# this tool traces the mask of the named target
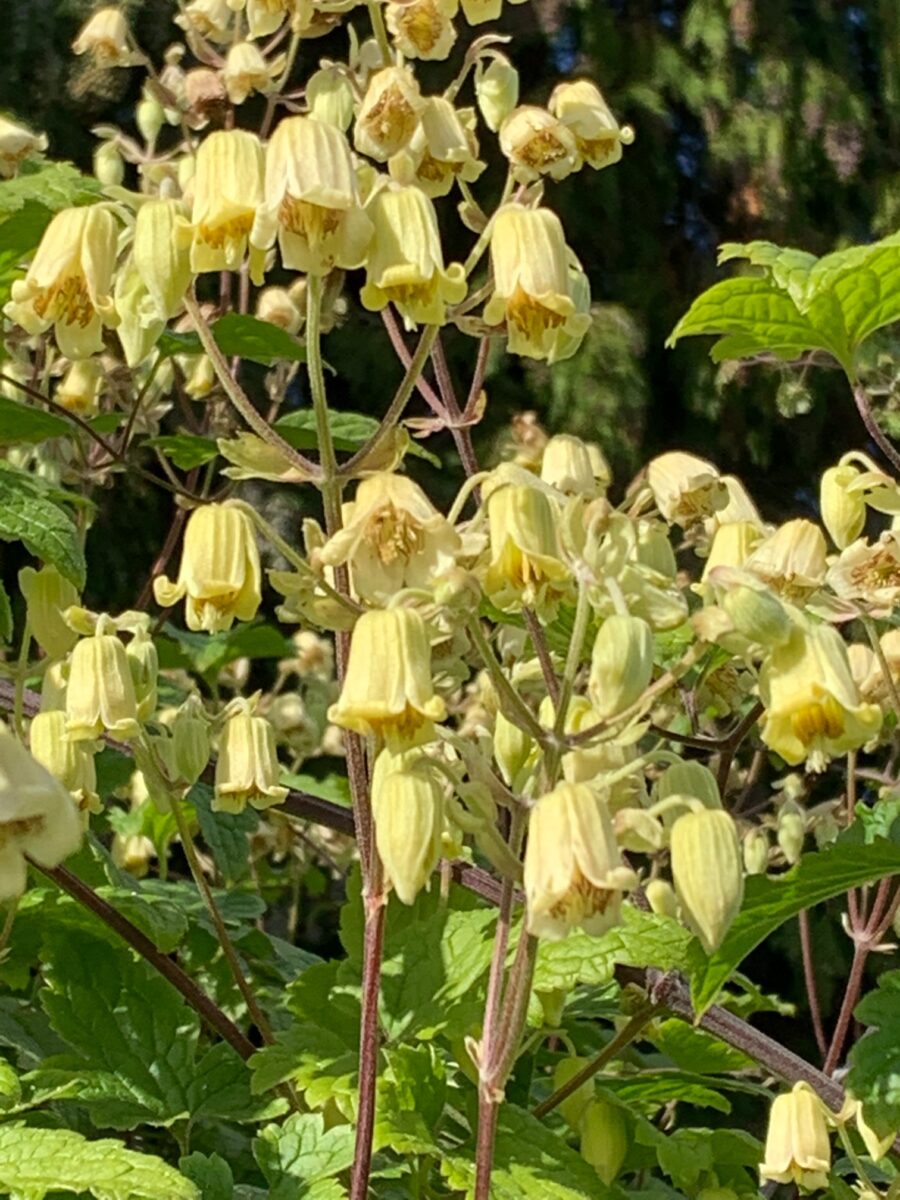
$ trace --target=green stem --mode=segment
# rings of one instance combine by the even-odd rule
[[[318,441],[320,477],[319,485],[322,492],[326,529],[330,537],[342,526],[341,501],[341,486],[338,477],[338,466],[331,432],[321,348],[321,313],[324,284],[322,276],[310,274],[307,283],[307,305],[306,326],[307,368]]]
[[[469,619],[467,628],[475,649],[487,669],[493,683],[509,711],[510,718],[516,721],[537,741],[542,745],[546,745],[548,740],[548,731],[544,729],[528,707],[512,686],[496,659],[482,630],[478,616]]]
[[[577,603],[571,639],[569,645],[555,714],[554,733],[560,744],[550,749],[545,756],[544,766],[546,789],[551,790],[555,784],[561,758],[561,747],[570,702],[583,650],[591,615],[591,608],[587,581],[580,578]]]
[[[389,66],[393,60],[390,43],[388,37],[379,0],[366,0],[368,12],[374,36],[378,44],[384,66]]]
[[[20,741],[24,742],[24,697],[26,680],[28,672],[29,653],[32,639],[30,620],[26,617],[15,673],[15,686],[13,716],[14,730]]]
[[[880,1195],[855,1149],[845,1124],[841,1123],[838,1127],[838,1135],[846,1153],[851,1162],[860,1182],[875,1196]]]

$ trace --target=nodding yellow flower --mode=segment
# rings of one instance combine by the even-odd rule
[[[101,388],[106,378],[106,372],[98,358],[90,358],[73,362],[57,386],[54,396],[56,403],[70,412],[83,416],[92,416],[98,412]]]
[[[0,722],[0,899],[7,900],[20,895],[25,889],[27,878],[26,854],[42,866],[55,867],[79,847],[82,837],[82,824],[76,807],[66,788],[41,765],[10,732],[6,725]]]
[[[579,154],[595,170],[614,164],[621,159],[623,145],[629,145],[635,138],[630,126],[620,127],[596,85],[586,79],[559,84],[553,91],[548,106],[549,111],[563,123],[574,134]]]
[[[419,124],[407,148],[391,161],[391,173],[399,178],[407,171],[411,171],[416,182],[426,195],[433,198],[449,194],[457,178],[469,184],[478,179],[486,165],[477,159],[478,145],[474,130],[474,110],[456,110],[451,103],[442,97],[431,97],[426,100]]]
[[[284,267],[323,276],[336,267],[350,269],[362,265],[372,234],[372,223],[363,211],[350,149],[343,132],[334,126],[313,117],[297,116],[284,119],[277,127],[267,148],[264,199],[256,214],[251,234],[251,245],[265,252],[278,240]],[[261,283],[261,273],[256,271],[253,277]]]
[[[232,25],[234,17],[234,10],[229,0],[190,0],[181,13],[175,17],[175,23],[181,26],[185,31],[197,33],[202,37],[218,43],[224,43],[232,39]]]
[[[184,297],[191,280],[190,250],[191,240],[191,228],[181,204],[176,200],[156,199],[142,204],[138,211],[135,223],[133,247],[133,259],[138,274],[147,291],[146,318],[164,321],[179,314],[182,310]]]
[[[309,108],[309,114],[317,119],[333,126],[342,132],[346,132],[352,122],[354,113],[354,96],[353,87],[347,74],[334,65],[322,67],[311,75],[306,85],[306,101]]]
[[[62,614],[70,607],[81,603],[77,589],[52,566],[46,566],[37,571],[31,567],[22,567],[18,577],[19,587],[26,601],[27,618],[32,633],[38,643],[51,659],[63,658],[78,640],[78,635],[65,621]]]
[[[208,271],[235,270],[239,268],[244,256],[257,209],[263,198],[263,152],[258,137],[244,130],[219,130],[203,139],[196,156],[196,171],[192,182],[193,198],[192,216],[193,236],[190,257],[191,270],[196,273]]]
[[[247,514],[237,507],[225,503],[205,505],[193,511],[187,522],[178,579],[174,584],[164,575],[154,580],[154,593],[158,603],[167,609],[186,596],[185,618],[189,629],[213,633],[230,629],[235,619],[245,621],[253,620],[261,601],[261,569],[253,525]]]
[[[93,740],[105,732],[124,740],[137,737],[141,730],[133,681],[124,645],[115,632],[107,632],[111,625],[108,617],[100,617],[95,635],[82,638],[72,650],[65,702],[67,735],[71,741]]]
[[[297,333],[303,323],[304,315],[291,292],[284,288],[270,286],[262,290],[257,297],[256,308],[256,316],[293,334]]]
[[[37,713],[32,720],[29,731],[29,748],[34,759],[44,767],[66,788],[86,822],[89,813],[98,813],[103,809],[98,793],[93,749],[89,743],[72,741],[66,735],[66,714],[58,709]]]
[[[819,526],[805,519],[794,519],[783,524],[757,546],[745,562],[744,567],[770,586],[784,598],[794,602],[804,601],[821,586],[825,578],[827,567],[827,544],[823,533]]]
[[[428,883],[441,857],[444,825],[444,803],[443,788],[433,767],[429,770],[429,760],[420,748],[394,754],[384,748],[376,759],[373,771],[371,794],[376,846],[384,868],[386,878],[403,904],[411,905],[418,894]]]
[[[503,0],[460,0],[461,5],[465,18],[470,25],[476,25],[498,19],[501,13]],[[526,0],[508,0],[509,3],[516,4],[526,3]]]
[[[828,1187],[828,1176],[831,1165],[831,1151],[825,1109],[819,1097],[807,1083],[798,1081],[790,1092],[775,1097],[770,1112],[763,1161],[759,1167],[761,1179],[782,1183],[795,1183],[805,1192]]]
[[[699,808],[676,818],[671,830],[671,865],[676,894],[685,920],[698,937],[707,953],[712,953],[721,943],[741,905],[744,885],[742,853],[735,823],[731,815],[721,808]]]
[[[259,93],[265,95],[272,91],[275,86],[275,82],[284,67],[284,55],[267,61],[258,46],[252,41],[241,41],[229,48],[222,74],[222,77],[230,103],[237,105],[243,104],[252,93]]]
[[[424,621],[418,612],[410,609],[396,608],[366,612],[359,618],[354,628],[346,674],[339,699],[328,710],[328,720],[343,728],[382,739],[395,752],[429,740],[433,734],[433,722],[443,720],[447,713],[444,701],[435,694],[431,670],[431,651]]]
[[[504,485],[493,490],[487,500],[490,546],[490,561],[484,577],[484,590],[495,605],[507,612],[525,606],[543,612],[551,612],[561,596],[571,589],[572,573],[563,559],[557,531],[557,518],[550,500],[536,487]]]
[[[798,613],[798,622],[786,641],[773,649],[761,667],[758,692],[766,710],[761,732],[762,740],[792,766],[806,761],[809,771],[821,772],[830,759],[860,747],[878,734],[882,721],[881,709],[877,705],[861,702],[850,668],[847,647],[834,627],[803,622]]]
[[[289,790],[279,784],[280,774],[274,731],[271,725],[265,718],[252,715],[245,702],[238,702],[236,709],[226,720],[222,731],[215,771],[213,811],[241,813],[249,802],[256,809],[261,810],[283,802]]]
[[[457,262],[445,267],[434,205],[419,187],[389,183],[377,191],[368,204],[367,211],[374,225],[374,236],[366,262],[367,278],[361,293],[362,305],[373,311],[380,311],[392,302],[410,327],[419,324],[442,325],[446,319],[446,305],[461,302],[467,290],[464,268]]]
[[[415,132],[424,103],[415,77],[408,68],[389,65],[371,76],[354,128],[354,145],[359,152],[383,163],[406,146]]]
[[[489,326],[505,322],[510,353],[553,362],[560,356],[560,335],[565,334],[577,343],[590,325],[590,315],[580,309],[574,297],[563,228],[556,214],[547,208],[528,209],[518,204],[508,204],[501,209],[495,220],[491,236],[491,256],[494,278],[494,292],[484,309],[484,320]]]
[[[278,30],[284,22],[288,15],[292,15],[298,0],[246,0],[246,13],[250,37],[255,38],[267,37]]]
[[[545,447],[541,463],[540,477],[546,483],[567,495],[579,495],[594,496],[599,489],[589,449],[586,443],[573,435],[561,434],[551,438]]]
[[[396,47],[405,57],[424,60],[444,60],[449,56],[457,36],[453,21],[458,9],[458,0],[388,0],[385,12],[385,20]]]
[[[840,599],[853,601],[864,606],[873,617],[886,618],[891,616],[900,598],[900,529],[885,530],[873,543],[861,538],[846,547],[827,569],[826,582]]]
[[[640,617],[615,614],[608,617],[600,626],[593,646],[588,687],[588,693],[594,708],[601,719],[613,718],[639,700],[649,683],[652,675],[654,651],[652,632],[648,623]]]
[[[647,470],[647,482],[659,511],[667,522],[688,528],[709,517],[728,502],[728,490],[715,466],[703,459],[678,451],[672,451],[658,456],[649,463]]]
[[[867,512],[864,487],[858,486],[863,473],[850,463],[842,463],[823,472],[820,483],[820,509],[822,521],[838,549],[843,550],[859,537],[865,524]]]
[[[447,520],[434,506],[419,486],[407,477],[386,472],[380,472],[360,481],[353,504],[347,506],[343,528],[331,537],[319,553],[319,560],[324,566],[350,565],[353,590],[364,600],[383,603],[403,588],[429,588],[436,578],[452,567],[462,547],[460,536]]]
[[[637,885],[636,873],[623,863],[616,841],[611,818],[602,799],[589,785],[563,783],[537,801],[531,813],[524,866],[528,932],[554,941],[563,937],[577,924],[592,934],[599,934],[619,922],[622,894]]]
[[[73,52],[77,55],[90,54],[98,66],[106,68],[132,66],[142,61],[141,56],[130,49],[127,23],[121,9],[117,7],[106,7],[94,12],[81,29],[72,45]]]
[[[520,182],[533,182],[544,174],[556,180],[561,180],[579,168],[581,161],[574,134],[560,121],[545,109],[530,105],[522,105],[512,111],[500,125],[499,138],[501,151],[511,164],[514,177]]]
[[[492,132],[496,132],[504,120],[517,106],[519,95],[519,74],[510,61],[504,56],[497,54],[486,63],[485,58],[480,58],[476,67],[474,81],[477,104],[486,125]]]
[[[72,360],[87,358],[102,350],[102,325],[114,326],[117,318],[111,293],[116,260],[118,227],[113,215],[99,204],[84,207],[65,209],[54,216],[44,234],[24,279],[13,281],[10,300],[4,308],[5,314],[31,334],[43,333],[52,326],[60,353]]]
[[[19,165],[22,161],[34,154],[41,153],[47,149],[48,141],[46,135],[36,135],[26,128],[15,123],[0,115],[0,178],[11,178],[15,175]]]

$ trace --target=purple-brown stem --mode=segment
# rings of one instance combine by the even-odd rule
[[[404,369],[408,369],[412,359],[412,354],[407,347],[393,312],[389,306],[382,311],[382,320],[393,347]],[[431,385],[424,377],[420,376],[416,383],[416,387],[422,397],[437,416],[445,419],[447,414],[439,396]]]
[[[862,385],[856,384],[853,388],[853,395],[856,406],[868,433],[887,459],[896,470],[900,471],[900,454],[880,428],[870,406],[869,399]]]
[[[382,888],[377,896],[366,896],[361,1003],[359,1094],[354,1160],[351,1173],[350,1200],[367,1200],[373,1143],[379,1048],[378,1007],[386,906]]]
[[[816,1044],[823,1059],[827,1056],[828,1046],[821,1014],[815,971],[812,956],[808,910],[803,910],[798,917],[803,968],[805,985]]]

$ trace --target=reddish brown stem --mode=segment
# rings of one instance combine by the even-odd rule
[[[370,1175],[375,1115],[375,1103],[379,1050],[378,1007],[386,905],[382,895],[370,900],[366,897],[366,916],[364,937],[361,1003],[359,1094],[354,1159],[351,1176],[350,1200],[366,1200]]]
[[[804,910],[800,913],[798,918],[805,985],[816,1043],[823,1060],[827,1054],[828,1046],[823,1024],[812,955],[808,911]]]
[[[840,1062],[854,1010],[860,995],[865,967],[871,947],[866,939],[855,942],[852,962],[841,1006],[829,1049],[823,1064],[823,1070],[826,1075],[831,1075]]]

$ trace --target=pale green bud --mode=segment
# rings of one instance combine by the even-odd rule
[[[558,1029],[562,1022],[562,1018],[569,992],[563,988],[549,990],[536,990],[535,994],[541,1006],[545,1026],[551,1029]]]
[[[802,853],[806,830],[806,819],[803,810],[796,803],[788,801],[782,807],[778,816],[776,838],[787,863],[793,866],[800,858]]]
[[[513,787],[517,777],[527,762],[534,748],[533,739],[516,725],[505,717],[502,712],[498,712],[496,717],[493,742],[494,754],[502,776],[508,786]]]
[[[653,668],[653,639],[650,627],[642,618],[615,614],[606,619],[599,630],[593,647],[588,685],[588,694],[601,720],[611,718],[627,709],[639,699],[649,684]]]
[[[765,831],[760,828],[753,828],[748,831],[743,840],[743,860],[747,875],[761,875],[767,872],[769,857],[769,842]]]
[[[822,475],[820,486],[820,503],[821,519],[838,550],[846,549],[862,532],[866,518],[865,491],[852,486],[862,473],[851,464],[843,464],[826,470]]]
[[[306,86],[306,97],[310,113],[314,117],[346,132],[352,122],[354,113],[354,95],[352,86],[345,72],[333,65],[322,68],[311,75]]]
[[[676,919],[678,915],[678,905],[674,890],[669,882],[662,879],[655,879],[650,881],[645,885],[644,892],[651,909],[655,913]]]
[[[158,654],[151,636],[145,630],[138,630],[126,648],[128,663],[134,686],[138,717],[143,722],[150,720],[156,710],[157,702],[157,680],[159,665]]]
[[[22,567],[18,577],[19,586],[26,601],[27,618],[34,638],[51,659],[64,657],[78,640],[78,636],[65,622],[62,615],[68,607],[80,604],[80,598],[74,585],[60,574],[55,567],[47,566],[37,571],[31,567]]]
[[[577,1130],[584,1114],[594,1095],[594,1079],[588,1079],[558,1105],[558,1112],[573,1130]],[[589,1060],[584,1057],[573,1056],[562,1060],[556,1065],[553,1075],[553,1087],[554,1091],[564,1086],[578,1074],[587,1064]]]
[[[519,90],[519,74],[508,59],[498,56],[491,59],[485,67],[484,59],[479,60],[475,74],[475,87],[478,108],[486,124],[491,131],[496,133],[504,120],[518,104]]]
[[[580,1151],[583,1158],[594,1167],[601,1180],[607,1185],[612,1184],[622,1167],[628,1150],[628,1135],[624,1113],[618,1105],[602,1099],[595,1099],[588,1106],[582,1119]]]
[[[125,170],[124,162],[118,147],[114,141],[104,141],[96,148],[93,158],[93,167],[95,176],[104,187],[120,186],[124,180]]]
[[[153,146],[165,120],[165,112],[161,103],[155,97],[145,93],[143,97],[138,103],[135,112],[135,118],[138,129],[148,146]]]
[[[671,830],[671,866],[676,891],[686,923],[697,935],[707,953],[712,953],[721,943],[741,905],[744,884],[741,851],[735,824],[731,816],[723,810],[704,809],[679,816]]]
[[[722,600],[722,606],[731,619],[737,632],[752,641],[766,647],[782,646],[790,636],[793,624],[786,609],[775,595],[766,588],[739,584],[726,590]]]
[[[198,697],[193,696],[179,709],[172,724],[173,764],[178,778],[191,786],[199,779],[208,764],[210,756],[210,745],[208,724],[203,715],[203,706]]]
[[[694,761],[683,761],[674,763],[665,769],[656,781],[653,791],[654,802],[658,803],[674,796],[687,796],[700,800],[704,807],[712,809],[721,808],[721,798],[716,778],[710,770],[701,763]],[[671,809],[662,813],[663,824],[668,828],[673,824],[678,814],[677,810]]]

